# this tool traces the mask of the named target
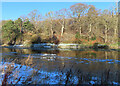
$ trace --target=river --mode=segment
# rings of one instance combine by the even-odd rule
[[[4,65],[9,64],[12,62],[14,62],[15,66],[24,66],[20,69],[18,68],[19,72],[20,70],[18,77],[22,76],[21,82],[17,83],[19,84],[23,83],[22,80],[26,80],[23,78],[25,78],[32,75],[32,82],[30,82],[28,83],[37,84],[80,84],[119,84],[120,82],[119,78],[120,74],[120,60],[119,56],[120,52],[111,50],[95,50],[91,49],[83,50],[46,50],[48,49],[41,50],[23,49],[17,49],[1,48],[2,57],[2,61],[1,64]],[[35,72],[33,75],[33,70],[38,72]],[[29,67],[27,70],[26,67]]]

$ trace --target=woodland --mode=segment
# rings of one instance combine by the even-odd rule
[[[59,41],[59,43],[75,43],[79,44],[92,45],[95,43],[105,44],[110,45],[115,47],[119,44],[118,40],[119,38],[118,29],[119,25],[118,24],[118,20],[119,16],[117,4],[116,7],[112,7],[111,9],[106,9],[104,10],[98,9],[93,5],[89,5],[81,3],[78,3],[71,6],[67,9],[62,9],[55,12],[51,11],[47,13],[44,16],[36,9],[32,11],[27,15],[21,16],[17,19],[13,21],[14,20],[3,20],[1,21],[2,25],[2,40],[1,44],[15,45],[16,44],[28,44],[47,43],[54,43],[56,42],[52,39],[55,32],[55,36],[57,37],[57,41]]]

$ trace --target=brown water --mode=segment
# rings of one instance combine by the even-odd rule
[[[108,74],[109,81],[113,82],[120,83],[119,77],[120,75],[120,60],[119,56],[120,52],[116,51],[96,50],[90,50],[92,49],[86,50],[41,50],[23,49],[14,49],[2,48],[2,62],[11,62],[15,60],[15,63],[21,65],[30,55],[33,59],[32,60],[32,64],[36,65],[33,67],[44,72],[52,73],[50,72],[59,72],[66,73],[71,70],[72,70],[73,77],[74,76],[81,76],[78,74],[82,73],[84,77],[84,81],[86,81],[86,78],[92,77],[91,78],[90,80],[95,77],[97,77],[97,81],[98,80],[99,80],[98,78],[105,78],[107,75]],[[80,73],[77,72],[80,71]],[[108,73],[109,71],[109,75]]]

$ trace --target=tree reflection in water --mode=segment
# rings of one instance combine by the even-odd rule
[[[120,74],[120,65],[119,67],[120,61],[117,54],[120,52],[114,51],[104,51],[100,50],[96,51],[95,50],[79,51],[71,51],[53,50],[32,50],[28,49],[24,50],[20,49],[13,50],[7,49],[3,49],[3,57],[4,61],[2,62],[9,62],[9,63],[14,60],[14,61],[16,65],[17,64],[30,67],[35,72],[32,72],[32,78],[33,82],[41,84],[41,83],[46,84],[44,83],[49,83],[51,84],[53,80],[56,85],[57,83],[72,84],[113,84],[120,82],[118,79],[118,77]],[[31,60],[33,65],[26,65],[29,61],[26,62],[26,64],[22,64],[27,60]],[[32,60],[28,59],[29,54],[31,56]],[[8,60],[8,55],[11,58],[9,59]],[[22,71],[24,72],[23,70],[19,70],[22,72]],[[9,60],[12,59],[14,59],[13,60]],[[27,71],[31,70],[29,69]],[[52,59],[54,60],[49,60]]]

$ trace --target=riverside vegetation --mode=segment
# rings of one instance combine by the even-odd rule
[[[118,48],[118,44],[120,44],[118,41],[119,40],[118,33],[118,28],[119,26],[118,21],[119,15],[117,5],[111,10],[106,9],[104,10],[98,9],[94,6],[81,3],[78,3],[71,6],[67,9],[62,9],[58,11],[55,12],[51,11],[47,13],[46,14],[45,16],[41,15],[37,10],[34,10],[27,15],[26,16],[22,16],[16,20],[15,21],[11,20],[5,20],[1,21],[2,23],[2,40],[1,44],[14,45],[20,44],[27,45],[42,43],[74,43],[85,45],[92,45],[95,43],[103,44],[107,44],[111,48]],[[57,39],[54,39],[55,37],[52,36],[57,33],[56,38]],[[57,42],[55,41],[56,40],[57,40]]]

